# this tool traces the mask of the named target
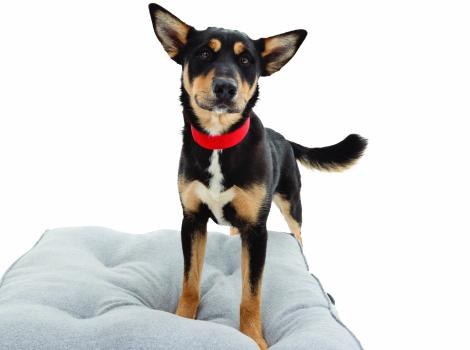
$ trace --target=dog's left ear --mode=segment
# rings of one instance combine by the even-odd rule
[[[296,30],[288,32],[282,34],[266,38],[259,39],[258,44],[260,48],[263,65],[262,76],[268,76],[276,72],[282,68],[295,54],[307,35],[307,31],[303,30]]]
[[[180,54],[187,42],[189,33],[193,28],[182,21],[165,9],[157,4],[151,3],[149,7],[151,18],[156,35],[159,40],[170,57],[178,63],[181,64],[181,58]]]

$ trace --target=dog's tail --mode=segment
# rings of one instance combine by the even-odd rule
[[[293,142],[289,141],[294,153],[296,159],[302,164],[307,167],[327,171],[341,171],[350,168],[362,155],[368,143],[366,139],[356,134],[351,134],[342,141],[334,145],[320,148],[308,148]]]

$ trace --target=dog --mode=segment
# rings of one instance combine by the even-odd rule
[[[178,175],[178,189],[183,212],[181,235],[184,264],[183,284],[176,315],[195,319],[200,299],[200,285],[207,234],[206,228],[209,218],[217,223],[231,226],[231,234],[241,234],[241,247],[242,294],[240,308],[240,331],[253,339],[261,349],[268,349],[263,335],[261,317],[261,295],[262,277],[266,254],[267,236],[266,222],[272,201],[278,206],[295,238],[301,243],[302,208],[300,196],[301,180],[297,161],[308,167],[329,171],[339,171],[350,167],[359,159],[366,147],[368,141],[353,133],[336,145],[320,148],[308,148],[287,140],[281,134],[265,127],[253,110],[259,94],[258,79],[263,76],[269,76],[282,68],[295,54],[307,35],[306,30],[296,30],[256,40],[239,31],[210,27],[201,31],[190,26],[157,4],[150,4],[149,8],[155,34],[170,58],[182,66],[181,87],[181,100],[184,120],[183,139]]]

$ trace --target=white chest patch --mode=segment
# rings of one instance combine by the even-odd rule
[[[211,174],[211,178],[209,182],[209,187],[207,187],[201,183],[197,184],[199,185],[196,190],[197,195],[201,201],[207,205],[217,220],[219,224],[226,225],[230,225],[225,219],[223,215],[223,207],[228,203],[234,199],[234,191],[231,189],[225,190],[223,183],[224,178],[220,168],[219,155],[222,151],[218,150],[214,150],[212,153],[208,170],[209,174]]]

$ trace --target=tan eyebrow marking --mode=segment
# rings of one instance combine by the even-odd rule
[[[222,44],[220,40],[213,38],[209,41],[209,46],[214,52],[218,52],[221,48]]]
[[[236,55],[238,55],[245,51],[245,45],[241,42],[239,41],[235,43],[233,48]]]

